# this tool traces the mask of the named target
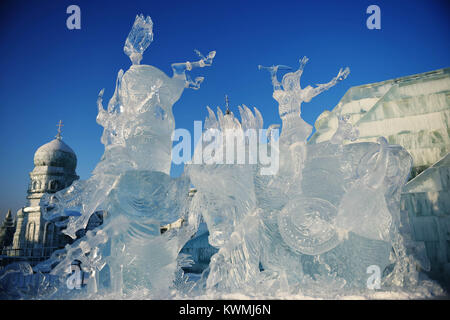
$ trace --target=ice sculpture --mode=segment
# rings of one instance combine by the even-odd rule
[[[412,158],[402,147],[388,144],[381,136],[376,143],[343,143],[357,137],[358,133],[343,115],[337,115],[337,128],[329,141],[313,144],[306,144],[313,128],[301,118],[301,105],[346,78],[350,72],[348,68],[339,70],[337,76],[327,83],[301,88],[300,79],[308,59],[302,57],[298,70],[286,73],[279,83],[277,76],[278,70],[290,70],[287,66],[258,67],[269,70],[283,128],[279,135],[276,123],[263,132],[263,116],[256,108],[252,111],[244,105],[240,109],[240,121],[228,108],[224,114],[219,107],[216,114],[209,108],[202,137],[194,152],[194,158],[203,160],[190,162],[181,178],[170,178],[172,135],[175,126],[172,108],[186,87],[197,89],[204,78],[190,79],[186,73],[195,67],[200,68],[211,65],[216,52],[210,52],[206,57],[197,52],[199,61],[172,64],[173,74],[171,78],[155,67],[140,64],[144,52],[153,39],[151,18],[140,15],[136,19],[123,49],[133,63],[127,72],[118,72],[115,91],[105,110],[102,104],[103,90],[99,93],[97,122],[105,128],[101,140],[105,147],[105,153],[88,180],[76,182],[69,188],[43,198],[46,219],[64,218],[65,233],[74,238],[79,230],[84,230],[93,212],[102,211],[107,213],[104,223],[62,250],[56,251],[51,258],[35,267],[34,271],[48,272],[64,281],[45,297],[83,298],[92,297],[122,298],[225,297],[229,294],[239,293],[249,297],[301,297],[305,296],[335,298],[357,292],[366,294],[369,287],[368,273],[379,269],[379,278],[373,283],[388,290],[406,289],[429,292],[418,285],[417,261],[409,254],[411,243],[400,213],[400,191],[410,172]],[[201,215],[207,224],[210,244],[217,248],[208,268],[197,281],[191,281],[181,271],[181,266],[190,262],[189,258],[179,254],[182,247],[196,233]],[[76,295],[65,286],[65,281],[77,281],[70,267],[75,260],[87,277],[87,289]],[[230,143],[231,139],[242,146],[246,155],[241,162],[235,153],[231,162],[220,160]],[[267,171],[261,149],[280,160],[275,170]],[[177,221],[183,221],[182,225],[161,234],[160,226]],[[191,200],[188,195],[192,183],[198,190]],[[9,273],[17,273],[28,268],[10,267]]]
[[[407,178],[411,167],[411,157],[402,147],[388,144],[383,137],[376,143],[343,144],[345,140],[355,140],[358,133],[348,122],[348,117],[340,116],[337,130],[329,142],[312,145],[305,144],[313,128],[300,117],[302,102],[308,102],[315,96],[348,76],[349,68],[342,70],[328,83],[304,89],[300,88],[300,78],[308,58],[303,57],[297,71],[285,74],[281,83],[277,80],[277,71],[291,68],[284,66],[258,67],[270,71],[274,91],[273,96],[279,103],[279,112],[282,123],[282,131],[279,137],[279,150],[273,150],[272,145],[266,147],[279,153],[280,161],[279,171],[272,175],[261,175],[257,165],[249,163],[237,165],[217,164],[189,164],[187,174],[198,189],[190,210],[202,213],[210,233],[209,242],[220,249],[213,257],[202,283],[208,293],[241,292],[249,296],[303,294],[331,296],[354,289],[365,290],[367,283],[367,273],[375,267],[383,274],[383,286],[416,284],[417,278],[414,260],[406,255],[404,238],[399,234],[400,219],[399,212],[400,190]],[[263,121],[258,109],[254,114],[246,107],[239,107],[242,123],[229,111],[224,115],[219,107],[216,115],[209,109],[202,141],[209,141],[213,131],[231,132],[262,128]],[[232,134],[242,139],[248,153],[248,141],[243,134]],[[200,143],[195,152],[201,152],[205,147]],[[264,144],[258,136],[258,147]]]
[[[71,216],[66,219],[67,227],[64,232],[74,238],[78,230],[85,228],[90,217],[96,211],[106,211],[108,215],[100,229],[88,232],[84,237],[68,247],[62,256],[54,257],[52,274],[66,275],[67,266],[75,259],[81,261],[83,270],[90,273],[94,283],[99,271],[109,267],[112,291],[118,294],[129,292],[138,286],[151,290],[155,296],[167,294],[179,263],[177,257],[180,250],[195,232],[197,221],[193,215],[186,217],[190,182],[186,176],[174,179],[169,176],[171,163],[172,133],[175,127],[172,106],[179,99],[185,87],[198,89],[203,78],[199,77],[192,82],[186,72],[194,68],[210,66],[215,55],[214,50],[205,57],[198,51],[199,61],[172,64],[173,74],[171,78],[155,67],[140,64],[143,53],[153,40],[152,22],[150,18],[138,15],[125,43],[124,51],[130,58],[133,64],[125,74],[121,69],[117,75],[116,88],[106,110],[102,106],[103,89],[99,94],[97,121],[104,129],[101,141],[105,146],[105,153],[88,180],[75,182],[72,186],[42,200],[47,206],[46,219],[52,219],[79,210],[80,216]],[[182,230],[172,230],[160,236],[160,226],[184,218],[187,222]]]

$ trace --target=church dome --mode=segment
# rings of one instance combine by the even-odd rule
[[[34,166],[45,166],[62,167],[74,171],[76,167],[77,161],[76,155],[72,149],[60,139],[56,138],[50,142],[40,147],[36,152],[34,156]]]

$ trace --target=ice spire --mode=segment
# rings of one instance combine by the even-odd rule
[[[11,209],[9,209],[6,215],[5,220],[5,221],[12,220],[12,218]]]

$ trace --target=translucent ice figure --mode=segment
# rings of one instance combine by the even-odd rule
[[[357,138],[358,132],[348,123],[347,118],[339,116],[336,131],[329,142],[311,145],[305,144],[312,127],[300,118],[300,104],[332,86],[347,76],[350,71],[341,69],[336,77],[326,84],[301,89],[299,80],[307,59],[303,57],[298,71],[285,74],[281,85],[276,78],[276,72],[286,66],[267,67],[271,74],[274,91],[273,97],[279,102],[279,113],[283,124],[280,139],[280,169],[278,174],[273,176],[255,176],[255,186],[257,205],[261,209],[258,238],[261,244],[259,251],[263,283],[278,283],[278,287],[300,287],[303,292],[335,282],[335,289],[345,286],[365,287],[367,277],[367,267],[377,264],[383,273],[389,275],[384,283],[401,283],[402,279],[409,276],[405,269],[411,270],[410,263],[404,252],[404,245],[398,231],[400,191],[408,176],[411,165],[411,157],[402,147],[389,145],[383,137],[376,143],[365,143],[343,144]]]
[[[192,69],[210,66],[215,55],[214,50],[205,57],[198,51],[199,61],[172,64],[173,76],[169,77],[156,67],[140,64],[143,53],[153,39],[153,24],[150,18],[138,15],[126,40],[124,50],[132,62],[132,66],[125,73],[120,69],[117,78],[115,91],[106,109],[102,106],[103,90],[99,93],[97,121],[104,129],[101,141],[105,146],[105,153],[88,180],[75,182],[72,186],[55,194],[44,197],[42,203],[48,207],[44,215],[49,219],[65,215],[70,211],[80,211],[80,216],[69,216],[65,233],[74,238],[77,231],[85,228],[92,214],[97,211],[107,212],[107,217],[101,227],[67,249],[65,255],[59,256],[61,262],[52,272],[56,274],[64,274],[65,267],[74,259],[84,262],[83,267],[89,270],[92,277],[107,265],[111,276],[111,286],[114,293],[128,292],[139,286],[151,291],[155,296],[167,294],[178,265],[177,258],[179,251],[195,232],[198,221],[193,214],[187,218],[189,179],[184,176],[174,180],[170,176],[172,140],[171,136],[175,126],[172,107],[186,88],[198,89],[203,77],[192,81],[186,73]],[[178,220],[185,219],[185,228],[160,234],[160,226]],[[94,255],[100,263],[90,261]]]
[[[314,97],[326,90],[332,87],[347,77],[349,73],[349,68],[339,70],[338,75],[329,82],[325,84],[320,84],[315,87],[309,86],[301,88],[300,83],[300,79],[308,59],[305,57],[299,60],[300,65],[297,71],[286,73],[283,77],[281,83],[277,80],[277,72],[281,69],[288,69],[289,67],[279,65],[270,67],[259,66],[259,69],[267,69],[270,73],[274,91],[272,96],[279,104],[278,109],[280,117],[282,121],[282,131],[280,137],[280,174],[289,178],[290,182],[287,187],[298,190],[298,185],[301,180],[301,173],[304,160],[306,156],[305,151],[306,140],[312,131],[312,126],[307,123],[300,117],[301,113],[301,106],[302,102],[309,102]]]
[[[313,98],[324,91],[329,89],[347,77],[350,72],[349,68],[339,70],[338,75],[329,82],[324,84],[318,84],[316,87],[308,86],[302,89],[299,82],[305,66],[309,59],[306,56],[299,60],[300,65],[298,71],[286,73],[283,77],[281,83],[277,80],[277,73],[279,69],[285,69],[290,68],[285,66],[275,66],[269,67],[257,66],[261,69],[267,69],[270,73],[274,91],[272,96],[279,104],[278,110],[283,123],[283,135],[287,137],[291,134],[290,130],[296,130],[298,137],[291,137],[291,142],[295,142],[305,140],[309,135],[312,128],[300,118],[301,110],[301,102],[309,102]],[[303,132],[299,131],[303,128]],[[308,136],[304,137],[305,133]]]
[[[300,65],[298,70],[294,72],[290,72],[284,75],[281,84],[277,78],[277,71],[281,68],[286,69],[286,66],[258,67],[261,69],[267,69],[271,72],[271,77],[274,90],[273,97],[279,104],[279,114],[282,121],[282,131],[280,135],[280,167],[279,174],[273,177],[262,178],[264,184],[268,184],[271,186],[265,190],[261,190],[262,197],[285,199],[285,203],[279,203],[281,201],[270,201],[268,209],[280,209],[287,203],[290,198],[295,198],[301,196],[302,184],[301,186],[303,168],[307,156],[306,141],[312,130],[312,126],[307,123],[300,117],[301,113],[301,103],[310,101],[313,97],[330,88],[340,81],[346,78],[349,73],[349,69],[340,70],[337,76],[327,83],[318,85],[315,87],[308,86],[302,90],[300,83],[300,79],[308,59],[304,56],[300,61]],[[322,221],[320,215],[309,215],[301,220],[308,224],[311,219],[318,221]],[[293,210],[299,206],[291,203],[292,210],[284,209],[283,218],[290,220],[289,216]],[[281,231],[287,240],[289,230]],[[284,228],[294,227],[294,224],[290,223],[288,225],[284,224]],[[316,205],[322,208],[327,205],[321,202]],[[278,202],[278,207],[272,206]],[[294,221],[301,221],[295,218]],[[321,233],[326,232],[322,229]]]

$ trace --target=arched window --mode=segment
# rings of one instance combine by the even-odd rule
[[[58,181],[54,180],[51,180],[49,183],[49,189],[52,190],[57,190],[58,186]]]
[[[34,233],[36,228],[36,224],[32,221],[33,222],[29,222],[27,227],[27,231],[25,235],[25,238],[26,242],[30,243],[34,241]]]
[[[37,190],[38,186],[38,181],[34,180],[32,183],[32,190]]]
[[[49,222],[47,222],[45,226],[44,237],[44,243],[43,241],[44,246],[48,247],[52,247],[54,245],[55,235],[55,227],[53,223]]]

